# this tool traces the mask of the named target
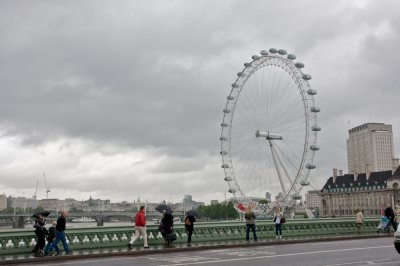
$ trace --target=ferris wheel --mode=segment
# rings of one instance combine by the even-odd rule
[[[252,56],[252,61],[244,64],[244,69],[238,73],[227,100],[223,113],[222,129],[220,138],[221,144],[222,167],[225,173],[224,179],[237,202],[237,208],[243,211],[247,206],[258,212],[270,212],[275,205],[292,205],[303,198],[300,193],[303,187],[310,185],[309,176],[310,170],[315,169],[314,156],[319,147],[316,143],[317,139],[317,133],[321,128],[317,122],[317,113],[321,111],[315,103],[314,96],[318,92],[309,85],[312,76],[302,73],[303,63],[295,62],[296,56],[292,54],[288,54],[286,50],[272,48],[268,51],[262,50],[259,55]],[[260,199],[265,199],[267,193],[274,195],[276,200],[266,203],[260,203]]]

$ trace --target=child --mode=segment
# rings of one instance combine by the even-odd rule
[[[44,250],[44,255],[46,256],[50,255],[48,253],[50,246],[55,239],[56,237],[56,228],[57,222],[55,221],[53,221],[51,226],[48,231],[49,231],[47,239],[47,244]],[[60,250],[57,245],[56,247],[55,245],[55,249],[57,253],[57,255],[60,255]]]

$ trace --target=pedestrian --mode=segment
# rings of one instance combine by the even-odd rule
[[[60,241],[62,242],[64,250],[66,255],[68,255],[72,254],[72,249],[71,251],[69,247],[66,240],[65,229],[66,231],[66,223],[67,211],[63,210],[62,210],[58,219],[57,218],[56,227],[56,238],[50,246],[48,253],[50,255],[52,254],[52,250],[57,246]]]
[[[146,222],[145,210],[145,206],[140,206],[140,208],[135,217],[135,232],[132,234],[131,239],[128,244],[128,248],[131,249],[134,242],[141,236],[143,237],[144,243],[144,248],[149,248],[148,244],[147,243]]]
[[[46,238],[46,236],[48,233],[46,228],[45,227],[45,218],[40,214],[35,217],[35,222],[33,226],[35,229],[35,234],[37,238],[37,241],[35,246],[33,250],[32,251],[36,257],[42,257],[44,254],[44,250]]]
[[[195,217],[191,215],[186,216],[186,217],[184,221],[185,227],[187,231],[188,235],[188,239],[187,242],[189,246],[191,245],[191,241],[194,228]]]
[[[357,209],[356,212],[356,217],[355,221],[357,229],[357,234],[361,234],[362,230],[362,228],[364,221],[363,215],[361,210],[359,209]]]
[[[282,212],[281,211],[280,207],[275,207],[274,220],[273,220],[275,224],[276,239],[281,239],[282,237],[282,218],[284,217]]]
[[[167,237],[172,234],[173,228],[173,218],[172,214],[168,213],[164,213],[163,217],[161,221],[161,233],[163,237],[166,244],[170,245],[172,242],[172,240]]]
[[[390,223],[393,227],[394,231],[398,230],[397,229],[397,223],[395,221],[395,214],[393,209],[389,203],[387,206],[387,207],[384,212],[385,217],[389,219],[389,225]]]
[[[256,228],[255,219],[256,221],[256,216],[252,210],[252,208],[250,207],[248,207],[245,214],[246,228],[246,242],[249,242],[249,237],[250,229],[252,230],[253,234],[254,241],[258,242],[257,241]]]
[[[55,221],[53,221],[51,226],[48,230],[47,243],[44,250],[44,255],[47,256],[48,256],[50,247],[53,242],[55,241],[56,237],[56,226],[57,222]],[[59,248],[57,244],[55,247],[54,247],[57,253],[55,254],[60,256],[61,252]]]

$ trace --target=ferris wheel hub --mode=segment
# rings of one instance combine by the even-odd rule
[[[268,132],[262,131],[257,130],[255,134],[257,138],[261,137],[262,138],[266,138],[268,140],[282,140],[283,138],[282,136],[277,134]]]

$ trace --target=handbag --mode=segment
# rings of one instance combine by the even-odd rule
[[[166,239],[169,241],[174,241],[178,238],[177,237],[175,233],[171,233],[166,235]]]
[[[280,221],[282,225],[283,224],[287,221],[286,220],[284,216],[282,216]]]

